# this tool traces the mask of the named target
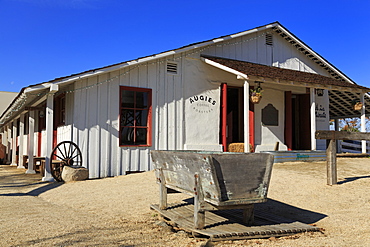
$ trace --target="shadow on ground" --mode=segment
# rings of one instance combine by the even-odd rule
[[[268,199],[268,202],[255,204],[255,225],[262,226],[262,225],[287,224],[295,222],[300,222],[306,224],[313,224],[326,217],[327,215],[312,211],[300,208],[272,199]],[[243,213],[241,209],[234,209],[230,210],[224,210],[212,211],[216,214],[226,218],[232,221],[241,222],[242,220]],[[193,204],[193,197],[188,199],[184,200],[186,203]]]
[[[342,181],[337,182],[337,184],[342,184],[355,181],[361,179],[370,178],[370,176],[358,176],[356,177],[350,177],[346,178]]]
[[[48,183],[44,185],[46,186],[39,187],[28,192],[24,193],[8,193],[0,194],[0,196],[38,196],[43,193],[47,191],[58,187],[62,185],[64,183],[54,182],[52,183]]]

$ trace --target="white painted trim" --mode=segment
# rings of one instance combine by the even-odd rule
[[[54,111],[54,93],[58,88],[57,84],[56,87],[51,87],[50,90],[52,93],[47,95],[46,114],[45,113],[46,121],[46,141],[45,145],[46,149],[45,164],[45,174],[43,178],[42,177],[42,181],[53,181],[53,178],[51,174],[51,164],[50,155],[52,151],[53,147],[53,139]]]
[[[283,27],[279,25],[278,26],[278,27],[281,31],[282,29],[285,34],[288,34],[291,39],[302,47],[306,50],[307,50],[313,55],[320,61],[332,70],[343,78],[345,78],[347,82],[353,84],[355,83],[351,80],[345,75],[333,66],[327,61],[318,54],[315,52],[313,50],[303,43],[293,35],[293,34]]]
[[[21,168],[25,169],[25,167],[23,163],[23,157],[24,143],[24,125],[25,115],[23,112],[20,116],[20,123],[18,127],[19,129],[19,143],[18,160],[18,167],[16,168]]]
[[[310,88],[310,113],[311,131],[311,150],[316,150],[316,141],[315,137],[316,127],[316,112],[315,107],[316,109],[315,96],[315,88]]]
[[[247,80],[245,80],[244,83],[243,91],[244,95],[244,103],[243,101],[244,109],[244,152],[245,152],[249,153],[250,151],[249,142],[250,144],[249,133],[249,92],[249,84]]]
[[[208,64],[215,67],[225,71],[236,75],[237,77],[237,79],[242,79],[246,80],[249,79],[247,75],[242,73],[238,71],[223,65],[206,58],[202,58],[203,61]]]
[[[16,137],[17,128],[16,123],[17,125],[17,120],[15,119],[13,120],[12,135],[12,150],[11,165],[9,166],[17,166],[16,159],[16,149],[17,135]]]
[[[26,174],[34,174],[36,173],[33,166],[34,158],[33,160],[34,148],[34,138],[35,116],[35,112],[36,111],[32,110],[30,111],[29,112],[29,122],[28,141],[28,168],[26,172]]]
[[[360,96],[361,104],[362,102],[361,117],[361,132],[366,132],[366,122],[365,102],[365,94],[361,94]],[[366,141],[367,140],[363,140],[361,141],[362,145],[362,153],[366,153],[367,152]]]

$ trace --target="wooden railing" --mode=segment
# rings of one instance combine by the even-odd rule
[[[326,131],[320,130],[315,132],[315,139],[325,139],[329,141],[326,152],[327,154],[327,184],[332,185],[337,184],[337,165],[336,156],[337,152],[336,141],[339,140],[361,140],[370,141],[370,132],[355,132],[333,131]]]
[[[361,141],[343,140],[338,140],[338,153],[362,153],[362,146]],[[368,140],[366,143],[366,153],[370,153],[370,143]]]

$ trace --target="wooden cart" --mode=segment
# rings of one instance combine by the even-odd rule
[[[253,224],[254,216],[254,204],[267,201],[267,196],[274,157],[271,154],[251,153],[202,152],[196,151],[151,151],[151,156],[155,167],[157,180],[160,186],[160,199],[159,208],[164,211],[167,207],[167,189],[171,189],[194,196],[194,227],[201,230],[205,225],[205,211],[218,210],[239,208],[243,209],[243,222],[250,225]]]

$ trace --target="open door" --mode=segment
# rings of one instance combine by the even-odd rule
[[[292,145],[294,150],[311,150],[311,139],[310,116],[310,94],[297,94],[292,96],[292,141]]]
[[[221,122],[221,138],[224,151],[227,151],[227,148],[230,143],[244,143],[244,125],[243,100],[244,102],[243,87],[228,87],[223,85],[222,93],[222,97]],[[249,116],[249,124],[250,128],[249,135],[250,143],[254,148],[254,105],[250,103]],[[252,153],[253,149],[252,147],[251,151]]]

